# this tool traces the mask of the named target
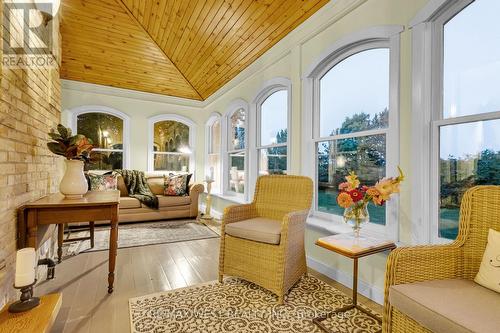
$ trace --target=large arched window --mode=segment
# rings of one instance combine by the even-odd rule
[[[317,142],[317,184],[318,196],[317,207],[319,211],[342,216],[343,210],[336,202],[336,197],[338,193],[338,186],[351,171],[355,171],[364,184],[374,185],[378,180],[386,175],[387,130],[389,123],[389,51],[386,47],[361,51],[346,58],[339,62],[321,77],[319,81],[319,90],[320,136]],[[386,220],[385,207],[369,205],[370,222],[384,225]]]
[[[497,23],[500,4],[498,0],[460,0],[456,1],[435,1],[422,10],[421,14],[427,13],[427,18],[422,19],[420,13],[413,24],[414,46],[414,109],[423,116],[414,117],[413,122],[422,135],[414,138],[414,149],[426,153],[427,158],[420,156],[416,171],[416,177],[430,179],[430,182],[418,182],[414,208],[414,221],[425,221],[425,225],[413,225],[420,241],[435,241],[452,240],[457,237],[461,199],[466,190],[475,185],[500,184],[500,170],[498,166],[500,158],[500,90],[500,30]]]
[[[225,147],[225,158],[226,162],[224,168],[226,182],[225,186],[226,192],[236,194],[244,198],[246,192],[247,178],[247,130],[247,103],[241,100],[233,102],[225,116],[226,128],[227,133]]]
[[[86,164],[86,169],[91,170],[105,170],[122,169],[128,167],[128,158],[127,154],[128,150],[128,116],[116,110],[110,108],[99,106],[85,106],[70,111],[73,117],[73,122],[72,127],[74,132],[84,135],[91,139],[96,147],[94,151],[102,155],[102,159],[98,162]]]
[[[311,134],[312,140],[305,143],[303,168],[305,173],[315,178],[315,192],[314,215],[330,220],[341,222],[344,211],[337,203],[338,188],[348,174],[352,171],[356,172],[363,184],[373,185],[381,178],[397,174],[397,167],[399,163],[398,89],[399,65],[399,34],[401,27],[377,27],[357,33],[338,42],[331,52],[317,62],[306,75],[307,79],[305,83],[306,101],[312,110],[310,116],[306,116],[305,128],[310,127],[310,132],[303,133],[306,138]],[[369,205],[370,223],[366,228],[397,240],[398,216],[398,200],[394,198],[384,206]]]
[[[212,185],[212,193],[220,193],[221,189],[221,165],[222,167],[221,158],[221,118],[219,113],[213,113],[207,122],[206,127],[206,140],[207,144],[206,149],[206,161],[205,165],[206,169],[206,176],[210,178],[214,181]]]
[[[175,115],[160,115],[150,119],[150,156],[148,169],[151,171],[169,171],[190,172],[194,172],[193,149],[194,124],[190,119]]]
[[[290,104],[289,93],[289,81],[283,78],[284,83],[269,84],[256,98],[257,122],[257,153],[258,175],[277,174],[287,174],[289,167],[288,151],[289,129],[289,108]]]

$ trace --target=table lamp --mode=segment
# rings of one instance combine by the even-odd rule
[[[23,248],[25,249],[18,250],[16,256],[16,267],[14,288],[20,289],[21,293],[20,300],[10,305],[8,310],[12,313],[24,312],[32,309],[40,304],[40,299],[36,297],[33,297],[33,287],[36,282],[36,268],[37,264],[36,259],[36,253],[34,248]]]

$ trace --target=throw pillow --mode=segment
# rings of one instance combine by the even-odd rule
[[[184,196],[188,194],[188,186],[190,175],[186,174],[181,174],[177,175],[172,174],[164,177],[164,184],[165,188],[164,193],[165,196]]]
[[[478,274],[476,275],[475,282],[485,287],[500,293],[500,232],[489,228],[488,241],[483,257]]]
[[[117,174],[114,173],[110,174],[106,174],[100,175],[96,174],[92,174],[88,174],[90,185],[90,190],[95,191],[117,190],[118,188],[118,183]]]

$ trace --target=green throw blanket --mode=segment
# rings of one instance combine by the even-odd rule
[[[129,193],[129,196],[137,199],[143,204],[150,208],[158,209],[158,199],[151,191],[148,185],[144,172],[136,170],[114,170],[123,177],[126,186]]]

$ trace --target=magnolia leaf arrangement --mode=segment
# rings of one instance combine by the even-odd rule
[[[92,140],[81,134],[72,135],[71,129],[59,124],[56,132],[53,128],[48,134],[53,141],[47,143],[48,149],[53,153],[64,157],[69,160],[81,160],[88,163],[91,162],[95,162],[101,159],[101,155],[92,151],[94,147]]]

